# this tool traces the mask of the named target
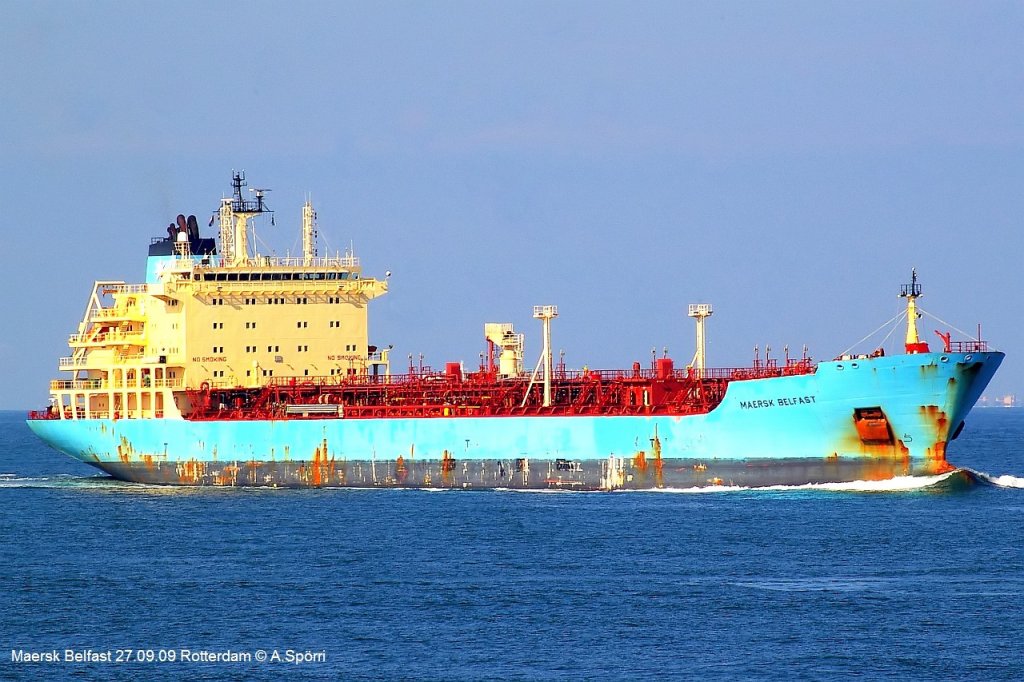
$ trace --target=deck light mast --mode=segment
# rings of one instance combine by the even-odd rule
[[[551,400],[552,358],[550,332],[550,324],[552,319],[558,316],[557,306],[551,305],[533,306],[533,318],[542,320],[543,330],[543,347],[542,354],[532,375],[523,399],[522,405],[524,407],[538,373],[542,365],[544,373],[543,380],[544,392],[542,405],[550,408]]]
[[[688,307],[688,316],[696,319],[696,349],[694,358],[688,367],[696,372],[698,376],[702,376],[705,370],[706,362],[706,350],[705,319],[713,314],[712,304],[690,304]]]
[[[548,408],[551,404],[552,353],[551,350],[551,335],[550,324],[552,319],[558,316],[557,306],[550,305],[534,306],[533,317],[542,320],[543,331],[544,395],[543,406]]]

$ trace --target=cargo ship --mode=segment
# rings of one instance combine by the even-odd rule
[[[449,361],[441,371],[416,362],[392,372],[390,346],[370,345],[368,304],[388,291],[389,279],[365,276],[355,253],[318,255],[316,213],[308,200],[302,208],[302,256],[278,257],[259,254],[249,236],[257,218],[270,213],[263,190],[248,187],[243,173],[233,173],[231,196],[223,197],[209,224],[219,221],[219,238],[201,236],[196,216],[179,215],[150,245],[144,284],[97,280],[59,370],[71,374],[50,383],[50,406],[29,414],[28,425],[47,444],[118,479],[139,483],[198,486],[373,487],[600,490],[790,485],[882,479],[949,472],[947,448],[1004,357],[979,338],[953,342],[950,333],[939,333],[942,349],[934,350],[918,335],[920,285],[915,272],[899,294],[906,299],[906,336],[899,352],[876,351],[817,362],[806,355],[773,359],[767,353],[746,367],[706,367],[705,326],[714,309],[708,303],[688,306],[697,330],[694,359],[680,368],[667,354],[617,370],[571,369],[553,359],[550,333],[557,306],[535,306],[532,315],[540,322],[542,351],[532,371],[524,364],[525,337],[509,323],[485,323],[479,366]]]

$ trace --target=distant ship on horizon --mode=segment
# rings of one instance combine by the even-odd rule
[[[615,370],[571,369],[551,357],[551,322],[559,315],[556,305],[534,306],[533,316],[541,322],[543,350],[532,372],[523,367],[525,338],[508,323],[484,323],[485,350],[475,370],[449,361],[441,371],[411,364],[400,373],[392,372],[391,345],[370,345],[368,304],[388,291],[388,278],[366,277],[354,252],[323,258],[316,250],[316,215],[309,201],[302,208],[302,257],[277,258],[250,250],[250,221],[268,212],[263,189],[247,189],[244,174],[234,173],[231,196],[220,200],[218,238],[201,237],[196,217],[181,215],[150,243],[144,284],[97,280],[77,331],[69,336],[70,355],[58,361],[71,378],[51,381],[51,407],[29,414],[28,426],[52,447],[124,481],[169,485],[601,490],[786,485],[880,479],[951,471],[945,452],[1005,356],[979,339],[956,341],[942,333],[942,349],[934,352],[918,335],[916,302],[922,291],[915,271],[900,293],[906,300],[906,338],[900,353],[876,352],[814,363],[809,357],[757,360],[747,368],[706,368],[704,322],[714,312],[708,303],[688,306],[697,326],[696,354],[683,368],[667,356]]]
[[[1015,408],[1020,407],[1016,394],[1007,394],[995,397],[983,396],[979,399],[978,406],[983,407]]]

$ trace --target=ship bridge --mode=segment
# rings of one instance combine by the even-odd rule
[[[220,256],[212,240],[200,236],[196,217],[181,215],[167,227],[168,235],[150,243],[145,284],[97,281],[78,330],[68,337],[72,355],[60,360],[58,369],[72,373],[70,380],[55,380],[50,387],[59,417],[154,418],[186,414],[192,409],[185,389],[228,386],[256,388],[280,376],[374,377],[389,374],[388,352],[368,343],[368,302],[388,291],[388,280],[362,276],[361,262],[351,251],[333,256],[319,256],[315,246],[315,213],[309,200],[303,208],[303,251],[300,257],[265,256],[248,251],[246,226],[251,217],[268,212],[260,189],[256,201],[242,200],[243,176],[234,174],[234,200],[223,200],[219,213],[222,220]]]

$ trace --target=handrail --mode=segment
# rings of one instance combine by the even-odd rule
[[[130,293],[148,293],[150,285],[146,284],[121,284],[117,285],[103,285],[102,290],[106,293],[119,293],[123,294]]]
[[[988,343],[985,341],[972,340],[970,341],[951,341],[949,344],[949,352],[961,353],[980,352],[988,352]]]
[[[93,311],[91,316],[92,320],[111,319],[145,318],[147,314],[141,306],[119,306],[111,308],[104,308]]]
[[[146,381],[144,377],[141,382],[136,380],[126,381],[111,381],[102,379],[70,380],[51,380],[50,389],[54,391],[63,390],[114,390],[118,389],[139,390],[162,388],[169,388],[174,389],[183,387],[183,379],[159,379]]]
[[[133,362],[140,361],[147,357],[145,353],[130,353],[132,354],[116,355],[112,360],[106,360],[99,365],[99,368],[103,368],[116,367],[120,368]],[[94,364],[89,355],[80,357],[76,356],[67,356],[59,358],[58,363],[58,369],[65,369],[86,368]],[[176,347],[171,347],[161,351],[158,357],[161,356],[169,358],[174,358],[179,355],[179,349]],[[148,365],[142,364],[142,368]]]
[[[681,381],[704,380],[741,380],[810,374],[816,371],[816,364],[806,361],[795,361],[788,365],[734,368],[676,369],[666,376],[653,369],[625,370],[564,370],[554,372],[554,383],[572,381],[614,382],[632,380],[647,382],[656,379],[669,379]],[[421,372],[415,371],[404,374],[378,375],[361,374],[356,375],[278,377],[268,378],[264,385],[285,387],[300,386],[338,386],[389,385],[396,386],[426,382],[472,384],[480,376],[468,372],[464,379],[454,378],[444,373],[430,370]],[[499,382],[525,382],[531,377],[528,371],[515,376],[499,379]]]
[[[307,260],[303,257],[293,257],[261,256],[245,258],[235,266],[227,266],[220,257],[211,257],[207,260],[196,261],[191,257],[185,258],[175,257],[167,267],[172,269],[191,268],[198,270],[216,269],[235,270],[242,270],[249,268],[285,267],[290,268],[350,268],[359,267],[362,261],[356,256],[338,256],[316,257]]]
[[[236,281],[193,280],[193,286],[202,291],[256,291],[262,292],[269,291],[323,291],[330,292],[340,290],[351,293],[358,293],[381,285],[384,281],[371,278],[352,278],[348,279],[323,280],[319,279],[307,279]]]
[[[103,332],[95,334],[88,333],[76,334],[69,335],[69,345],[91,343],[103,343],[118,342],[138,339],[146,334],[143,329],[138,331],[122,332]]]
[[[50,383],[50,390],[79,390],[83,389],[88,390],[100,389],[104,388],[104,380],[99,379],[93,380],[52,380]]]

